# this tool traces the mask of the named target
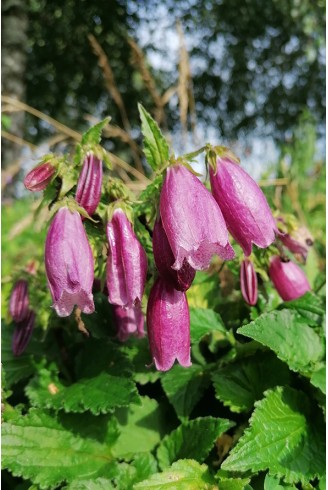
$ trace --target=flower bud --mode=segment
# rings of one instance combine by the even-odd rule
[[[173,253],[175,261],[171,268],[175,270],[180,270],[186,261],[193,269],[200,270],[208,268],[212,255],[217,254],[224,259],[230,259],[234,257],[234,252],[228,240],[228,232],[220,209],[211,194],[199,180],[199,179],[182,165],[177,165],[168,168],[160,196],[160,213],[164,230]]]
[[[107,286],[109,294],[109,302],[116,305],[130,307],[141,302],[145,284],[147,272],[147,257],[145,252],[137,238],[133,230],[130,222],[122,209],[118,208],[114,211],[111,221],[107,225],[107,234],[109,245],[107,264]]]
[[[175,289],[161,278],[158,278],[151,290],[148,302],[147,311],[147,327],[151,353],[154,362],[157,369],[161,371],[168,371],[173,365],[176,358],[183,367],[188,367],[191,365],[190,356],[190,318],[187,300],[185,293]]]
[[[253,306],[257,303],[258,295],[258,291],[257,287],[258,285],[257,276],[254,267],[253,262],[247,259],[242,261],[240,271],[240,282],[242,294],[247,304]]]
[[[294,230],[289,234],[287,233],[279,237],[284,246],[291,252],[297,256],[300,256],[304,264],[306,262],[307,256],[310,249],[313,244],[313,238],[309,231],[305,226],[302,226],[295,230]]]
[[[12,349],[15,356],[18,356],[22,354],[26,348],[30,340],[33,331],[35,319],[35,312],[31,310],[28,310],[27,316],[20,322],[16,324],[15,329],[13,334],[12,345]]]
[[[122,342],[126,341],[130,335],[134,335],[138,337],[142,337],[145,335],[144,330],[144,317],[141,308],[140,304],[128,308],[115,305],[113,307],[115,322],[118,331],[117,338]]]
[[[296,299],[302,296],[311,289],[310,285],[304,272],[298,265],[291,261],[284,261],[278,256],[274,256],[270,258],[269,275],[278,293],[284,301],[288,301]]]
[[[89,153],[85,158],[80,176],[78,181],[76,193],[76,201],[87,211],[90,216],[94,213],[100,201],[103,170],[102,165],[102,161],[96,157],[93,153]]]
[[[17,323],[23,321],[27,316],[29,312],[28,284],[26,280],[18,280],[15,284],[11,293],[9,305],[9,312],[13,319]]]
[[[29,190],[33,192],[41,191],[45,189],[50,182],[53,176],[56,171],[56,168],[48,162],[46,162],[32,169],[25,177],[24,182],[24,186]]]
[[[162,278],[176,289],[182,291],[186,291],[190,287],[195,276],[196,271],[188,263],[185,258],[183,263],[182,268],[177,271],[172,268],[175,260],[173,253],[164,230],[161,219],[155,222],[153,233],[153,249],[156,266]]]
[[[236,163],[227,157],[217,158],[216,172],[210,167],[210,180],[213,195],[220,207],[227,225],[228,229],[234,238],[240,245],[244,252],[245,256],[249,256],[252,251],[252,242],[261,248],[267,248],[275,239],[275,233],[279,233],[274,219],[264,194],[254,180]]]
[[[77,211],[72,212],[66,207],[62,207],[57,212],[49,228],[46,240],[45,249],[45,265],[49,287],[53,300],[53,306],[59,317],[70,316],[75,304],[79,307],[83,313],[91,314],[94,310],[94,305],[92,292],[92,288],[94,276],[94,261],[91,249],[82,222],[80,215]]]

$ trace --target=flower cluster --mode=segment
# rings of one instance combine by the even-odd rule
[[[258,281],[254,260],[251,256],[253,244],[263,249],[269,247],[278,235],[282,244],[305,260],[311,242],[304,230],[298,234],[289,235],[280,231],[262,191],[252,178],[242,169],[236,157],[225,147],[207,147],[211,193],[182,160],[172,161],[166,169],[160,194],[158,210],[152,235],[153,255],[158,274],[150,291],[147,308],[147,329],[152,358],[157,370],[168,371],[176,360],[184,367],[190,366],[190,317],[186,292],[192,284],[197,271],[208,269],[213,255],[217,255],[223,260],[231,260],[236,256],[229,240],[229,231],[244,253],[240,269],[240,285],[243,298],[251,306],[256,305],[258,298]],[[71,315],[75,304],[83,313],[90,314],[95,310],[92,289],[96,282],[94,276],[95,262],[80,212],[83,207],[89,217],[96,213],[101,197],[103,171],[101,160],[88,150],[84,159],[73,202],[66,199],[57,211],[48,230],[45,247],[45,262],[48,284],[53,300],[53,308],[60,317]],[[123,342],[131,335],[142,337],[144,333],[144,317],[142,311],[142,301],[147,275],[147,256],[134,231],[126,196],[120,196],[119,188],[113,187],[114,202],[108,203],[106,231],[108,248],[106,275],[106,293],[112,308],[118,339]],[[283,300],[295,299],[311,289],[302,269],[284,257],[276,255],[270,259],[269,276]],[[12,296],[12,316],[19,324],[23,319],[31,324],[31,313],[28,308],[27,286],[21,282]],[[31,190],[43,190],[54,176],[55,168],[47,162],[28,173],[24,184]]]

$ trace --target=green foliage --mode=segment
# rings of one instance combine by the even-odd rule
[[[289,483],[295,483],[299,481],[306,483],[316,477],[323,477],[325,469],[324,444],[324,424],[318,412],[314,418],[309,400],[304,393],[288,388],[279,388],[267,391],[264,399],[256,403],[256,408],[250,419],[250,426],[245,432],[222,466],[226,470],[237,472],[245,472],[249,470],[255,472],[268,469],[271,474],[281,476]]]
[[[219,314],[210,309],[194,308],[191,307],[190,310],[191,338],[192,342],[197,342],[204,336],[209,333],[213,331],[220,332],[225,335],[227,333],[221,318]]]
[[[81,144],[82,146],[95,145],[99,144],[100,143],[102,131],[107,125],[110,121],[111,117],[107,117],[97,124],[91,127],[88,131],[84,133],[82,137]]]
[[[176,462],[168,469],[163,472],[152,475],[150,479],[144,481],[134,486],[134,490],[165,490],[218,490],[218,488],[210,474],[206,465],[201,465],[193,460],[184,459]]]
[[[169,147],[156,122],[144,108],[141,104],[138,105],[141,121],[141,127],[144,138],[144,151],[147,161],[152,169],[155,171],[163,168],[168,163],[169,155]]]
[[[157,457],[161,468],[164,469],[174,462],[180,459],[195,459],[198,461],[203,462],[206,457],[213,446],[217,438],[224,432],[234,425],[233,423],[228,420],[211,417],[206,417],[202,418],[198,418],[182,424],[174,431],[163,439],[157,451]]]

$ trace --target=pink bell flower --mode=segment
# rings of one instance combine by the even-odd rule
[[[23,320],[16,324],[12,340],[12,348],[14,356],[18,356],[22,354],[26,348],[30,340],[33,331],[35,319],[35,312],[29,309],[26,316]]]
[[[87,211],[90,216],[95,212],[100,200],[101,194],[102,178],[103,174],[102,161],[96,157],[93,153],[89,153],[85,158],[80,176],[78,181],[76,193],[76,201]]]
[[[12,290],[9,302],[9,311],[11,316],[16,323],[20,322],[26,318],[29,312],[28,282],[26,280],[20,279],[15,284]]]
[[[50,182],[53,176],[56,171],[56,168],[48,162],[46,162],[34,168],[25,176],[24,181],[24,186],[29,190],[33,192],[42,191],[45,189]]]
[[[252,243],[256,244],[259,248],[267,248],[275,239],[275,233],[279,233],[274,219],[264,194],[256,183],[241,166],[227,157],[217,158],[216,173],[210,166],[210,179],[213,196],[220,207],[227,225],[229,231],[242,248],[246,257],[252,253]]]
[[[160,213],[164,230],[176,261],[171,267],[175,270],[180,270],[186,262],[194,269],[201,270],[208,268],[213,254],[217,254],[224,259],[230,259],[234,258],[234,252],[228,240],[228,234],[226,225],[220,209],[211,194],[195,175],[182,165],[176,165],[168,168],[160,196]]]
[[[109,294],[109,302],[116,305],[130,307],[141,302],[145,284],[147,272],[147,257],[144,250],[133,231],[131,223],[122,209],[118,208],[114,212],[111,220],[107,225],[107,235],[109,246],[107,264],[107,286]]]
[[[124,307],[116,305],[113,305],[115,324],[117,328],[118,333],[117,334],[118,339],[122,342],[124,342],[132,335],[139,337],[144,337],[145,334],[144,329],[144,317],[141,308],[140,304],[130,307]]]
[[[45,265],[49,288],[53,299],[53,306],[59,317],[70,316],[75,304],[79,307],[83,313],[90,314],[94,312],[94,305],[92,292],[92,288],[94,276],[94,261],[92,252],[82,222],[80,214],[76,211],[72,212],[66,207],[62,207],[57,212],[49,228],[46,240],[45,249]]]
[[[303,270],[298,265],[291,261],[284,261],[278,256],[274,256],[270,258],[269,275],[274,286],[281,297],[284,301],[288,301],[296,299],[302,296],[307,292],[311,290],[311,288],[307,278]]]
[[[147,327],[151,353],[154,362],[157,369],[161,371],[167,371],[172,367],[176,359],[182,366],[187,367],[191,366],[190,355],[190,318],[187,300],[185,293],[175,289],[161,278],[158,278],[151,290],[148,302],[147,313]]]
[[[258,295],[258,285],[257,276],[254,267],[253,262],[247,259],[242,261],[240,271],[240,281],[241,289],[243,297],[247,304],[253,306],[257,303]]]

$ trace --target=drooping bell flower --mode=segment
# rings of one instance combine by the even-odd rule
[[[117,328],[118,333],[117,334],[118,339],[122,342],[126,341],[131,335],[139,337],[143,337],[145,335],[144,328],[144,317],[141,309],[141,305],[139,303],[138,305],[126,308],[121,306],[113,305],[115,324]]]
[[[76,211],[73,212],[66,207],[62,207],[57,212],[49,228],[46,240],[45,249],[45,265],[49,287],[53,300],[53,306],[59,317],[70,316],[75,304],[79,307],[83,313],[90,314],[94,312],[94,305],[92,292],[92,288],[94,276],[94,261],[92,252],[82,222],[80,214]]]
[[[253,306],[257,303],[258,295],[258,285],[257,276],[254,267],[253,262],[247,259],[242,261],[240,269],[240,281],[241,289],[243,297],[247,304]]]
[[[9,312],[13,319],[17,323],[23,321],[27,316],[29,312],[28,284],[26,280],[21,279],[16,282],[12,290],[9,303]]]
[[[275,233],[279,233],[274,219],[264,194],[256,183],[239,164],[235,162],[230,158],[224,157],[217,157],[217,166],[215,171],[210,166],[210,179],[213,196],[220,207],[227,225],[228,229],[234,238],[240,245],[244,252],[245,256],[249,256],[252,251],[252,243],[256,244],[259,248],[267,248],[275,239]]]
[[[99,203],[101,195],[102,178],[103,174],[102,160],[98,158],[92,153],[88,153],[84,160],[82,170],[78,181],[76,193],[76,201],[87,211],[90,216],[94,213]]]
[[[33,331],[35,319],[35,312],[29,309],[26,317],[20,322],[16,324],[13,335],[12,342],[12,349],[15,356],[18,356],[22,354],[26,348],[30,340]]]
[[[111,220],[107,225],[107,235],[109,246],[107,264],[107,286],[109,294],[109,302],[116,305],[130,307],[141,302],[145,284],[147,272],[147,257],[144,250],[133,231],[131,223],[122,209],[118,208],[114,212]]]
[[[163,185],[160,198],[160,213],[164,230],[176,261],[172,266],[174,270],[180,270],[186,262],[194,269],[199,270],[208,268],[212,255],[217,254],[224,259],[230,259],[234,257],[234,252],[228,240],[228,234],[226,225],[220,209],[211,194],[195,175],[182,165],[176,165],[168,168]]]
[[[303,263],[305,263],[307,258],[308,253],[314,242],[312,236],[309,231],[305,226],[302,226],[297,229],[289,233],[284,234],[279,237],[284,246],[291,252],[302,259]]]
[[[196,271],[188,263],[185,258],[181,269],[175,271],[172,267],[175,261],[175,259],[164,229],[162,223],[161,218],[155,222],[153,233],[153,248],[155,263],[161,277],[169,283],[176,289],[182,291],[186,291],[190,287],[195,276]]]
[[[33,192],[41,191],[45,189],[50,182],[53,176],[56,171],[56,168],[48,162],[46,162],[34,168],[25,176],[24,181],[24,186],[29,190]]]
[[[158,278],[151,290],[148,302],[147,311],[147,327],[151,353],[154,362],[157,369],[161,371],[167,371],[172,367],[176,359],[182,366],[187,367],[191,366],[190,355],[190,318],[188,305],[186,296],[184,292],[176,290],[162,278]]]
[[[274,256],[270,258],[269,275],[278,293],[284,301],[288,301],[296,299],[302,296],[311,289],[309,282],[303,270],[295,263],[289,260],[284,260],[278,256]]]

